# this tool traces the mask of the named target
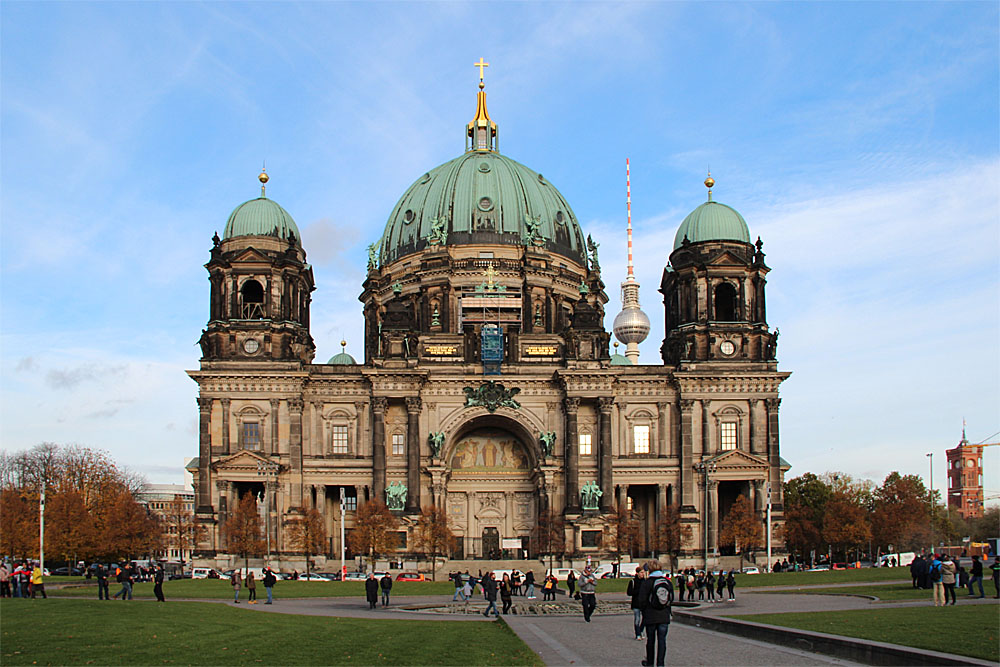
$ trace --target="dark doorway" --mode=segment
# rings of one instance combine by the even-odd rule
[[[498,529],[494,527],[487,527],[483,529],[482,538],[483,555],[487,558],[492,559],[498,559],[500,555],[500,539]]]
[[[745,481],[720,481],[718,485],[718,509],[717,517],[718,535],[721,535],[721,531],[724,524],[725,518],[732,508],[738,497],[742,495],[750,499],[749,486],[749,482]],[[720,542],[719,547],[720,556],[735,555],[734,545],[722,545]]]
[[[738,320],[738,302],[737,293],[735,287],[728,283],[722,283],[717,286],[714,293],[715,319],[717,321],[730,322]]]

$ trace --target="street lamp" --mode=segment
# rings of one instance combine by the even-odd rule
[[[271,558],[270,532],[270,513],[271,507],[270,492],[273,481],[276,479],[279,468],[279,464],[271,461],[257,461],[257,468],[258,476],[263,477],[265,481],[265,526],[267,549],[267,564],[269,567]]]
[[[702,462],[696,465],[696,469],[704,474],[704,495],[703,508],[704,512],[703,527],[703,542],[705,570],[708,571],[709,533],[709,508],[708,504],[709,474],[715,472],[717,467],[715,462]]]
[[[346,487],[341,487],[340,492],[340,530],[341,552],[341,581],[346,581],[346,552],[345,535]]]
[[[934,498],[933,493],[934,489],[933,484],[933,451],[926,454],[929,460],[929,492],[930,514],[930,518],[932,537],[931,552],[934,552],[935,531],[934,528]]]

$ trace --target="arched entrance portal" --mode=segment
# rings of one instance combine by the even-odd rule
[[[447,456],[447,511],[458,542],[455,555],[459,558],[524,558],[530,553],[530,534],[535,525],[538,509],[536,457],[510,425],[499,423],[494,419],[470,424],[456,436]]]

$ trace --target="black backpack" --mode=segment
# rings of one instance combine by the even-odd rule
[[[673,600],[673,588],[669,579],[662,577],[657,577],[654,581],[649,596],[648,603],[651,608],[655,610],[662,610],[670,607]]]

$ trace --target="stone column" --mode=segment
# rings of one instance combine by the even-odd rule
[[[301,398],[293,398],[286,400],[290,415],[289,444],[291,475],[291,502],[293,507],[302,507],[302,478],[303,468],[302,445],[302,420],[303,402]]]
[[[617,487],[617,506],[619,510],[623,510],[627,508],[627,498],[628,486],[623,484]]]
[[[213,512],[211,494],[210,478],[209,474],[211,459],[211,415],[214,399],[203,397],[198,397],[197,402],[199,409],[199,478],[197,500],[198,512]]]
[[[228,454],[232,453],[232,448],[230,438],[230,416],[231,398],[224,398],[220,400],[222,407],[222,440],[221,447],[223,454]]]
[[[601,397],[599,401],[599,439],[598,459],[600,487],[602,493],[599,506],[602,512],[607,512],[611,510],[613,505],[614,488],[612,482],[612,453],[611,449],[612,431],[612,413],[615,403],[614,397]]]
[[[709,505],[707,514],[709,525],[709,549],[711,553],[718,546],[718,527],[720,519],[718,512],[718,482],[710,479],[709,482]]]
[[[751,454],[762,456],[766,456],[766,443],[767,417],[764,408],[764,401],[755,398],[750,401]]]
[[[663,402],[657,402],[658,420],[656,446],[655,450],[651,449],[651,455],[654,454],[660,458],[665,458],[671,454],[670,447],[670,434],[671,430],[670,417],[670,404]]]
[[[752,498],[751,498],[754,511],[759,515],[762,513],[765,508],[766,500],[766,493],[764,489],[765,480],[756,479],[750,481],[750,486]]]
[[[362,435],[365,431],[364,416],[365,403],[360,401],[354,403],[356,414],[355,424],[356,428],[353,441],[350,445],[349,451],[356,456],[362,456],[370,454],[366,450],[370,448],[362,444],[363,440]]]
[[[657,496],[656,500],[658,507],[657,515],[661,516],[668,506],[667,497],[667,484],[657,484]]]
[[[779,416],[780,398],[766,399],[768,423],[768,445],[769,479],[772,491],[772,512],[783,512],[783,500],[781,491],[780,474],[779,429]]]
[[[217,518],[218,522],[219,539],[218,542],[220,550],[226,548],[226,542],[224,536],[225,532],[224,528],[227,520],[230,509],[229,498],[228,499],[230,482],[216,479],[215,483],[218,499],[218,514]]]
[[[579,443],[577,418],[578,414],[579,398],[567,398],[563,401],[566,415],[565,441],[566,477],[566,512],[580,513],[579,472]]]
[[[680,475],[682,511],[689,511],[694,508],[695,474],[693,467],[693,443],[695,422],[700,422],[701,416],[700,404],[696,400],[682,399],[681,404],[681,454]]]
[[[318,400],[312,401],[313,409],[313,413],[311,422],[310,443],[309,452],[313,455],[318,456],[322,456],[328,453],[324,437],[322,414],[323,402]]]
[[[420,397],[406,397],[407,417],[407,489],[406,512],[412,514],[419,513],[421,508],[420,495],[420,443],[419,420],[422,403]]]
[[[384,504],[385,501],[386,475],[386,455],[384,421],[387,399],[383,397],[374,397],[371,402],[373,426],[372,431],[373,475],[373,497]]]
[[[267,511],[270,516],[269,525],[264,528],[270,531],[272,552],[273,553],[277,551],[277,539],[278,517],[277,506],[278,508],[277,496],[279,485],[277,481],[269,481],[265,483],[266,493]]]
[[[269,455],[278,453],[279,449],[279,415],[280,399],[270,398],[271,435],[269,443],[265,445],[266,449],[265,453]]]

